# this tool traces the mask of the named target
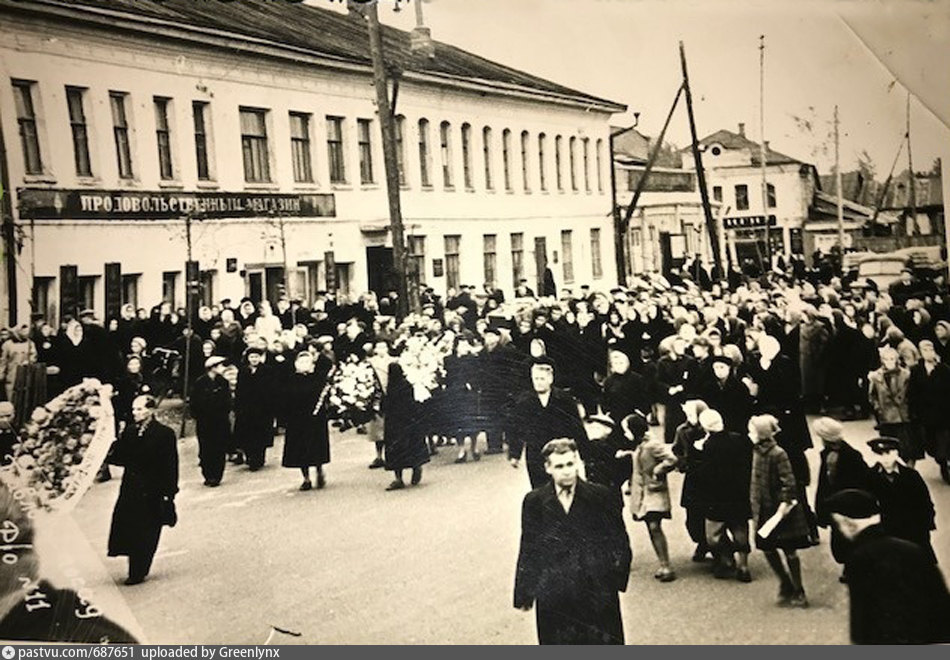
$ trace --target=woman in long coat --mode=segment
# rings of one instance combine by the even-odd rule
[[[705,533],[705,511],[701,479],[704,456],[702,447],[697,447],[696,443],[704,438],[706,433],[698,421],[699,415],[709,407],[702,400],[688,400],[682,406],[682,412],[686,420],[676,428],[672,450],[678,459],[677,469],[685,473],[682,487],[680,504],[686,511],[686,526],[689,536],[696,545],[692,559],[697,562],[704,561],[709,551]]]
[[[128,556],[129,562],[128,585],[141,583],[148,574],[158,544],[162,526],[173,522],[168,518],[178,486],[178,464],[177,443],[174,431],[153,419],[156,403],[153,397],[147,395],[137,397],[132,404],[133,423],[128,424],[119,439],[112,444],[107,461],[124,468],[119,494],[113,513],[108,544],[108,556]]]
[[[416,486],[422,479],[422,466],[429,461],[429,453],[422,424],[421,405],[414,399],[412,386],[407,380],[398,361],[390,364],[388,389],[383,401],[382,409],[386,420],[384,432],[385,436],[385,456],[386,470],[394,472],[395,480],[388,485],[387,490],[397,490],[405,487],[402,475],[405,469],[412,469],[411,483]]]
[[[316,487],[321,490],[326,483],[323,465],[330,462],[328,419],[324,403],[324,393],[333,366],[328,357],[321,355],[316,361],[310,352],[300,352],[295,361],[295,372],[286,383],[283,394],[286,430],[282,467],[299,468],[304,478],[299,490],[308,491],[313,487],[310,477],[310,466],[316,466]]]
[[[779,604],[800,607],[808,607],[802,583],[800,559],[797,555],[797,550],[811,546],[810,532],[791,465],[786,452],[777,443],[775,438],[779,430],[778,420],[773,415],[759,415],[750,419],[748,426],[749,438],[754,444],[750,490],[750,499],[756,547],[764,552],[770,566],[780,580]],[[765,538],[758,534],[762,526],[781,509],[784,515],[777,527]],[[785,555],[785,564],[781,558],[779,550]]]
[[[274,431],[274,420],[273,401],[275,382],[270,371],[263,364],[264,349],[251,347],[246,352],[247,364],[239,370],[235,392],[235,422],[234,433],[236,446],[244,452],[250,471],[256,471],[264,465],[266,450],[272,443]]]
[[[816,412],[822,407],[825,390],[825,382],[827,374],[826,351],[830,335],[827,325],[818,316],[813,307],[803,311],[803,319],[800,325],[800,347],[799,352],[802,393],[806,408],[810,408]]]

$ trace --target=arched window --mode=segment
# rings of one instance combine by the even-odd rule
[[[471,127],[469,123],[464,123],[461,128],[463,176],[463,184],[468,189],[474,188],[472,171],[471,152]]]
[[[492,172],[492,131],[490,127],[484,126],[482,132],[482,138],[485,184],[487,190],[494,190]]]
[[[572,136],[569,140],[569,170],[572,191],[577,191],[578,187],[576,165],[576,138]]]
[[[503,166],[504,184],[506,191],[510,191],[513,189],[511,181],[510,155],[511,145],[511,131],[508,129],[504,129],[502,136],[503,160]]]
[[[546,136],[543,132],[538,135],[538,156],[539,162],[538,167],[539,179],[539,183],[541,191],[546,191],[547,189],[545,165],[546,152]]]
[[[447,121],[443,121],[440,125],[440,148],[442,167],[444,188],[450,188],[454,187],[452,162],[451,139],[451,124]]]
[[[396,152],[397,166],[399,178],[399,184],[403,186],[407,185],[406,181],[405,162],[405,146],[404,142],[405,128],[405,117],[402,115],[396,115],[394,124],[395,132]]]
[[[557,189],[563,192],[563,171],[562,160],[563,138],[559,134],[555,139],[555,168]]]
[[[589,138],[584,137],[582,141],[582,163],[584,179],[585,191],[589,192],[591,191],[590,180],[589,157]]]
[[[423,118],[418,121],[419,137],[420,177],[422,186],[431,187],[431,158],[429,142],[429,121]]]
[[[529,133],[526,131],[522,131],[520,138],[521,159],[522,175],[523,189],[526,193],[530,191],[529,172],[528,163],[529,153],[528,149],[529,143]]]
[[[598,192],[603,192],[603,174],[602,170],[603,166],[603,140],[599,138],[596,142],[596,170],[597,186]]]

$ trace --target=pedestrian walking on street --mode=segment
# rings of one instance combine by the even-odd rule
[[[704,561],[709,553],[705,532],[705,507],[703,499],[701,483],[704,457],[703,443],[699,442],[706,436],[706,432],[699,422],[699,415],[708,409],[704,401],[692,399],[682,404],[682,409],[686,419],[676,430],[672,449],[678,459],[677,468],[684,473],[680,504],[684,508],[686,515],[686,530],[696,546],[692,559],[695,563]]]
[[[575,400],[567,393],[553,387],[555,376],[554,361],[544,355],[531,362],[530,373],[533,391],[524,393],[516,400],[509,423],[509,461],[513,468],[518,468],[523,451],[531,487],[535,489],[549,481],[542,452],[543,447],[551,440],[561,438],[571,438],[579,449],[582,459],[586,460],[588,440]]]
[[[770,566],[780,580],[779,604],[795,607],[809,607],[803,586],[801,564],[797,551],[811,546],[808,524],[801,503],[797,499],[799,491],[788,455],[777,443],[776,437],[780,430],[777,419],[771,415],[758,415],[751,418],[748,425],[748,435],[754,446],[750,488],[750,499],[756,548],[763,551]],[[781,519],[777,526],[766,536],[759,533],[763,526],[776,515]]]
[[[914,469],[900,464],[899,459],[900,442],[897,438],[879,437],[868,442],[879,463],[870,471],[869,490],[878,500],[881,510],[883,526],[889,535],[911,541],[925,550],[933,562],[938,563],[930,539],[931,531],[936,530],[934,505],[924,480]]]
[[[308,491],[314,487],[310,475],[310,467],[316,467],[316,486],[318,490],[325,487],[326,481],[323,466],[330,461],[328,418],[324,405],[325,391],[328,386],[332,364],[325,355],[320,355],[316,361],[312,353],[304,351],[297,354],[294,363],[295,372],[286,383],[282,398],[286,428],[282,462],[283,467],[298,468],[303,477],[299,490]]]
[[[950,595],[942,575],[925,550],[912,542],[889,535],[881,522],[881,511],[873,495],[863,490],[845,489],[830,497],[824,506],[838,532],[853,546],[845,565],[850,603],[850,636],[853,644],[938,644],[950,642]]]
[[[177,522],[174,501],[178,488],[179,471],[176,436],[173,430],[154,419],[157,403],[151,395],[136,397],[132,403],[132,423],[127,425],[118,440],[113,443],[108,455],[108,462],[124,468],[119,494],[113,513],[108,543],[108,556],[128,556],[129,567],[126,585],[140,584],[148,576],[159,541],[161,530],[164,525],[172,526]]]
[[[396,361],[390,365],[387,394],[383,401],[383,414],[386,421],[384,430],[385,448],[385,469],[394,473],[394,479],[385,490],[392,491],[405,488],[403,474],[406,469],[411,469],[411,485],[420,484],[422,477],[422,466],[430,460],[428,448],[422,426],[424,420],[421,412],[422,406],[414,399],[412,386],[407,379],[401,365]]]
[[[831,526],[831,517],[826,505],[827,500],[837,492],[848,489],[868,490],[868,467],[860,453],[843,439],[843,426],[833,418],[823,417],[813,422],[813,429],[822,441],[824,447],[821,453],[817,488],[815,498],[815,510],[819,526],[826,527]],[[849,549],[848,540],[839,533],[836,527],[831,527],[831,551],[834,558],[840,565],[845,563]],[[842,574],[842,582],[846,579]]]
[[[231,410],[231,396],[230,385],[224,376],[226,359],[219,356],[211,356],[205,362],[206,372],[196,380],[190,399],[191,412],[196,422],[196,430],[199,449],[200,466],[205,486],[214,487],[219,485],[223,477],[227,450],[231,443],[231,427],[229,414]]]
[[[540,453],[550,480],[527,494],[523,500],[521,540],[515,579],[514,606],[526,612],[535,607],[539,644],[624,644],[624,635],[618,593],[626,590],[632,555],[620,508],[605,487],[588,483],[579,477],[580,459],[576,445],[571,439],[555,439],[545,444]]]
[[[671,518],[671,504],[666,475],[677,466],[677,459],[670,447],[659,434],[652,435],[647,417],[638,413],[632,413],[623,419],[621,426],[628,440],[637,447],[631,452],[619,452],[632,455],[632,470],[629,483],[630,496],[629,506],[633,519],[646,524],[652,545],[661,566],[653,576],[661,582],[671,582],[677,577],[671,568],[667,540],[662,528],[662,520]]]
[[[901,457],[908,466],[913,468],[916,461],[925,457],[920,435],[910,433],[909,393],[910,379],[910,370],[899,365],[899,354],[893,348],[885,347],[879,350],[881,367],[868,375],[869,389],[869,400],[877,421],[877,428],[883,436],[896,438],[901,442]]]
[[[245,351],[246,364],[239,370],[235,392],[235,444],[245,455],[249,470],[256,471],[263,467],[267,447],[272,444],[274,432],[274,412],[275,382],[270,371],[263,366],[265,350],[253,347]]]
[[[938,463],[941,475],[945,482],[950,484],[950,418],[945,407],[950,399],[950,366],[941,362],[932,341],[924,340],[919,343],[921,360],[910,369],[911,373],[908,398],[913,431],[921,438],[925,449]]]
[[[706,514],[705,526],[707,543],[715,558],[713,573],[715,577],[722,579],[734,577],[741,582],[751,582],[751,575],[748,568],[749,542],[749,522],[751,515],[749,496],[749,485],[751,477],[752,445],[747,438],[724,430],[723,418],[716,410],[708,409],[700,415],[699,422],[709,435],[700,442],[705,453],[702,475]]]

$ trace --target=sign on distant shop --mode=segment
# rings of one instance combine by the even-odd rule
[[[777,223],[776,215],[769,215],[767,219],[765,215],[752,215],[754,216],[728,217],[723,218],[723,228],[728,229],[759,228],[768,226],[773,228]]]
[[[190,213],[206,218],[234,218],[278,215],[288,217],[335,217],[335,200],[333,194],[268,194],[213,192],[201,193],[86,190],[18,189],[21,217],[34,219],[99,220],[150,220],[178,218]]]

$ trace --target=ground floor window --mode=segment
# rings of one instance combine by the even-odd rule
[[[524,277],[524,265],[523,261],[524,255],[524,237],[523,233],[514,233],[510,234],[511,246],[513,287],[517,288]]]
[[[445,245],[445,261],[446,283],[447,288],[458,289],[460,282],[460,235],[447,235],[444,237]]]
[[[43,314],[47,321],[51,321],[55,316],[55,309],[52,303],[52,297],[51,293],[55,278],[38,276],[34,278],[32,290],[33,298],[33,312],[39,314]]]
[[[202,305],[211,307],[215,302],[214,294],[214,285],[216,274],[216,270],[205,270],[200,272],[200,292],[199,297]]]
[[[123,305],[130,304],[138,309],[140,274],[122,274],[122,291],[121,300]]]
[[[168,303],[174,308],[176,305],[176,299],[177,281],[181,271],[171,271],[162,273],[162,301]]]
[[[91,276],[79,276],[79,305],[80,309],[88,309],[95,310],[95,294],[97,282],[99,275]]]
[[[598,228],[592,228],[590,232],[592,275],[595,280],[603,277],[601,238],[601,230]],[[635,241],[639,245],[639,230],[634,230]]]

